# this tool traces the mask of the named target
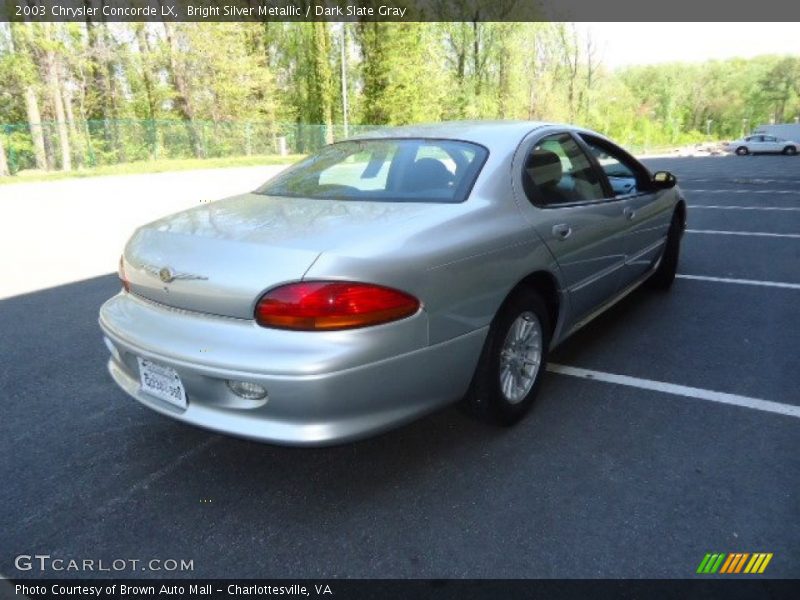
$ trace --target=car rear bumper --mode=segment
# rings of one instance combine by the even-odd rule
[[[423,312],[402,321],[367,329],[344,332],[293,332],[264,329],[249,320],[227,318],[172,309],[123,292],[102,305],[99,322],[112,355],[107,366],[116,383],[131,396],[157,412],[194,425],[242,437],[288,445],[320,445],[343,442],[371,435],[401,424],[457,400],[466,392],[486,334],[485,328],[431,347],[427,343],[427,317]],[[172,367],[180,375],[189,402],[184,410],[140,390],[138,356]],[[234,394],[227,385],[228,380],[256,382],[268,390],[266,399],[249,401]]]

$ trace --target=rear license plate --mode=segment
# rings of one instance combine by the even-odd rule
[[[141,390],[182,409],[187,407],[186,393],[179,375],[174,369],[137,356],[139,367]]]

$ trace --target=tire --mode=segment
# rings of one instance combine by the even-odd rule
[[[543,298],[531,288],[522,288],[508,298],[495,317],[491,325],[469,390],[461,407],[474,416],[486,422],[508,426],[515,424],[528,412],[538,393],[545,370],[551,334],[551,326],[549,312]],[[536,359],[538,353],[538,364],[527,362]],[[524,336],[524,328],[528,328],[528,338]]]
[[[682,234],[682,225],[680,215],[675,211],[668,231],[667,238],[659,266],[646,282],[647,286],[652,289],[664,291],[668,291],[674,281],[679,260],[680,250],[680,245]]]
[[[797,154],[797,149],[795,146],[791,145],[784,148],[782,153],[785,155],[789,155],[793,156],[793,155]]]
[[[749,150],[747,147],[741,146],[736,149],[735,153],[740,156],[745,156],[745,155],[749,154]]]

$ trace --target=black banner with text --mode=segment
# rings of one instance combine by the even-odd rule
[[[608,0],[598,1],[576,0],[148,0],[0,0],[0,21],[59,22],[107,21],[239,22],[244,21],[392,21],[396,22],[449,21],[483,22],[579,21],[623,22],[660,21],[680,22],[755,21],[800,21],[800,3],[783,0],[761,0],[757,3],[741,0],[706,0],[699,2],[692,0]],[[680,26],[665,29],[663,43],[668,44],[680,39]]]
[[[680,598],[686,600],[697,598],[735,600],[781,600],[800,597],[800,580],[741,579],[703,579],[687,580],[338,580],[197,580],[177,579],[173,580],[49,579],[8,581],[5,593],[17,598],[60,600],[71,598],[90,598],[105,600],[175,597],[215,600],[251,600],[275,597],[288,598],[329,598],[339,600],[379,599],[384,600],[472,600],[561,599],[576,600],[613,598],[624,600],[644,599],[653,600]]]

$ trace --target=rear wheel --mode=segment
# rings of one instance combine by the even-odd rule
[[[674,212],[668,232],[667,238],[659,266],[647,281],[647,286],[653,289],[661,290],[665,291],[669,289],[674,281],[678,266],[682,233],[682,225],[681,218],[677,212]]]
[[[795,146],[791,145],[790,146],[786,146],[783,150],[783,154],[788,155],[794,155],[797,153],[797,149]]]
[[[742,156],[747,155],[749,152],[748,148],[744,146],[740,146],[735,151],[737,155]]]
[[[494,319],[488,334],[468,393],[463,404],[468,411],[483,420],[510,426],[519,421],[529,410],[538,393],[546,363],[550,338],[550,319],[546,304],[539,294],[531,289],[521,289],[513,294],[505,303]]]

